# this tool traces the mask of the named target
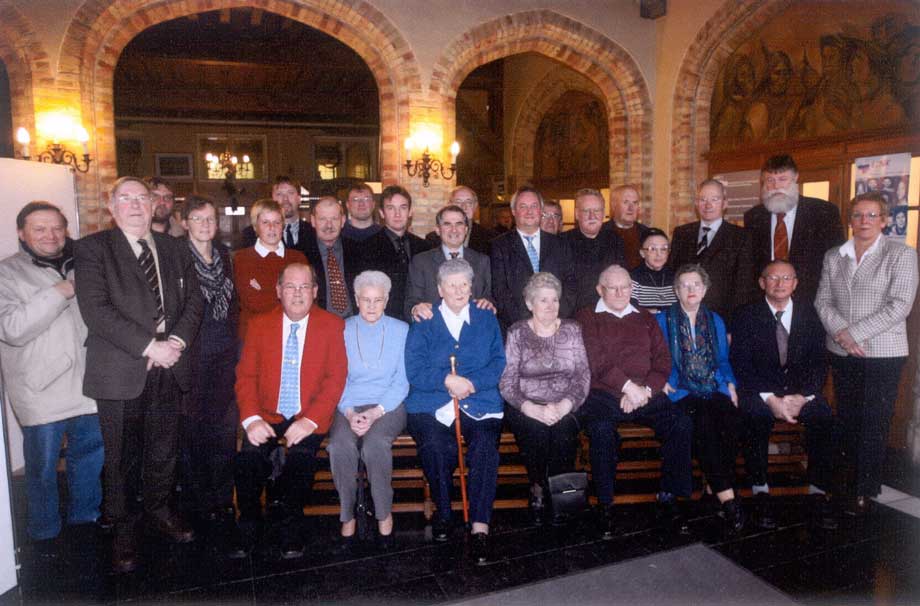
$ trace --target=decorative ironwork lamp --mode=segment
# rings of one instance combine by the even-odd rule
[[[91,160],[88,150],[88,143],[89,137],[85,128],[81,126],[70,126],[73,130],[73,137],[81,143],[83,149],[82,160],[73,152],[65,148],[60,142],[58,138],[53,138],[46,149],[38,154],[35,160],[40,162],[67,165],[73,170],[83,173],[88,172]],[[21,145],[22,160],[30,160],[29,145],[31,141],[30,133],[23,127],[18,127],[16,135],[17,142]]]
[[[460,150],[459,143],[455,141],[450,145],[451,162],[448,168],[441,160],[432,156],[430,151],[431,143],[426,137],[418,136],[414,140],[413,136],[406,139],[405,146],[407,159],[404,166],[409,177],[421,175],[423,187],[429,187],[429,180],[432,175],[447,180],[452,179],[456,172],[456,160]],[[423,149],[421,159],[412,160],[412,152],[413,148]]]

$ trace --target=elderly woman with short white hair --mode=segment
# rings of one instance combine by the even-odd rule
[[[345,550],[351,549],[356,529],[355,510],[357,489],[356,476],[359,460],[365,463],[378,525],[380,546],[385,549],[392,545],[393,520],[392,515],[392,444],[406,426],[406,412],[402,402],[410,390],[406,375],[404,350],[408,329],[408,324],[384,314],[391,287],[391,279],[380,271],[365,271],[357,276],[354,283],[355,297],[359,314],[346,319],[344,334],[348,360],[348,376],[331,430],[327,448],[335,486],[339,495],[342,544]]]

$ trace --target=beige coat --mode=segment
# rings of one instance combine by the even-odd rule
[[[76,298],[65,299],[54,287],[61,279],[54,269],[36,267],[27,253],[20,252],[0,262],[0,368],[4,391],[20,424],[24,426],[41,425],[81,415],[97,413],[95,401],[83,395],[82,385],[86,357],[85,342],[87,330],[78,309]]]

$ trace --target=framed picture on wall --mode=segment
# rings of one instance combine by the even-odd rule
[[[192,154],[180,153],[155,153],[155,175],[166,179],[177,180],[193,180],[193,158]]]

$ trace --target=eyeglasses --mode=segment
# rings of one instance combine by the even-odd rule
[[[314,288],[314,284],[301,284],[299,285],[288,283],[282,285],[282,289],[285,293],[290,294],[310,291]]]
[[[701,204],[704,203],[716,204],[720,203],[725,199],[720,197],[721,198],[699,198],[698,197],[697,202]]]
[[[768,275],[762,277],[770,283],[776,284],[780,282],[790,282],[798,278],[794,275]]]
[[[361,202],[365,203],[374,201],[373,200],[373,198],[368,196],[363,196],[365,197],[353,197],[349,199],[349,201],[354,202]]]
[[[382,297],[373,298],[367,297],[357,297],[358,302],[364,305],[381,305],[386,303],[387,299]]]
[[[153,192],[155,193],[151,193],[151,198],[162,200],[168,202],[174,202],[174,195],[170,194],[160,194]]]
[[[641,249],[645,251],[651,253],[668,253],[671,247],[665,246],[658,247],[653,246],[649,247],[645,247]]]
[[[545,212],[541,215],[543,219],[548,219],[561,220],[562,218],[561,214],[553,213],[549,212]]]
[[[631,290],[631,284],[627,285],[623,285],[611,286],[601,284],[600,287],[606,291],[611,291],[617,293],[622,293],[627,292]]]
[[[578,213],[587,217],[596,217],[603,218],[604,214],[604,209],[589,209],[583,208],[578,210]]]
[[[123,204],[139,203],[137,204],[147,204],[151,202],[151,196],[148,194],[143,194],[133,195],[125,194],[121,194],[116,197],[116,202]]]
[[[217,219],[214,217],[190,216],[187,220],[197,225],[204,224],[209,225],[217,223]]]
[[[854,212],[850,214],[851,220],[856,221],[860,221],[865,218],[871,221],[874,221],[880,217],[882,213],[874,212],[865,213],[859,212]]]
[[[468,206],[472,206],[476,204],[476,201],[470,198],[466,198],[464,199],[456,199],[449,201],[453,204],[458,205],[462,207]]]
[[[678,288],[690,291],[701,290],[704,288],[704,284],[701,282],[678,282]]]

